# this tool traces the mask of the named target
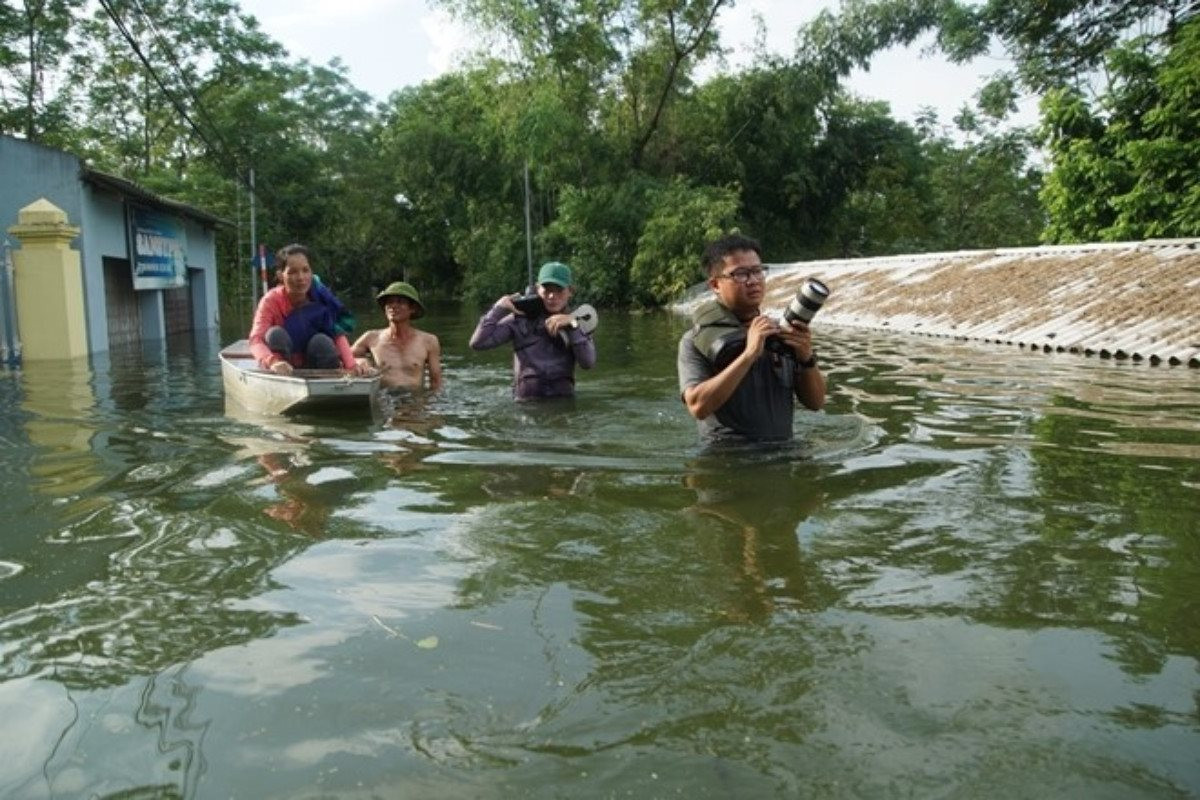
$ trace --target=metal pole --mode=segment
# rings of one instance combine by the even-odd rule
[[[3,340],[0,344],[0,361],[5,366],[14,367],[19,364],[21,356],[21,344],[19,338],[19,331],[17,327],[14,272],[11,256],[11,245],[7,237],[3,238],[3,262],[0,269],[0,317],[3,323]]]
[[[255,177],[254,169],[250,167],[249,175],[250,234],[251,256],[251,288],[252,310],[257,307],[258,298],[257,285],[257,266],[255,262],[258,249],[257,243],[256,222]]]
[[[236,209],[236,243],[233,270],[235,281],[234,297],[232,299],[238,311],[239,327],[243,327],[241,314],[242,308],[240,301],[243,287],[238,287],[236,281],[236,273],[239,268],[240,261],[243,251],[243,227],[241,215],[242,207],[242,200],[241,189],[242,183],[239,175],[235,183]]]
[[[527,258],[527,289],[532,290],[534,284],[531,233],[531,222],[529,176],[529,165],[527,159],[524,166],[524,204],[525,226]]]
[[[266,259],[266,246],[260,243],[258,256],[259,262],[259,269],[262,294],[265,296],[269,289],[268,282]]]

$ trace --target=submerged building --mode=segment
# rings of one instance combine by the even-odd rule
[[[53,357],[74,357],[76,348],[58,349],[56,343],[39,340],[55,333],[45,322],[60,317],[67,323],[80,323],[86,355],[133,343],[166,339],[170,334],[214,329],[219,326],[215,237],[217,226],[230,224],[213,214],[160,196],[132,182],[91,168],[72,154],[0,134],[0,231],[3,235],[4,280],[0,280],[0,304],[4,308],[0,326],[0,339],[10,361],[16,348],[28,356],[48,352]],[[45,285],[60,287],[66,297],[52,297],[43,289],[22,292],[22,256],[32,256],[32,247],[52,247],[60,251],[46,256],[57,266],[38,265],[26,273],[26,284],[45,276],[45,270],[61,268],[63,278]],[[15,334],[23,329],[40,341],[23,341]],[[77,305],[70,296],[77,291],[82,303]]]
[[[1047,352],[1066,352],[1168,365],[1200,366],[1200,238],[981,250],[773,264],[763,307],[782,312],[807,276],[823,280],[832,291],[815,324],[1007,344]],[[673,308],[685,313],[707,290],[694,291]]]

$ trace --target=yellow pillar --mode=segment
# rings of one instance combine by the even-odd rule
[[[15,297],[23,360],[69,359],[88,355],[88,346],[80,253],[68,246],[81,230],[68,224],[66,214],[43,197],[20,210],[17,224],[7,230],[21,242],[21,248],[13,251]]]

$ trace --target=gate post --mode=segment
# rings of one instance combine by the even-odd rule
[[[19,334],[23,349],[22,356],[25,361],[74,358],[88,355],[88,344],[80,253],[70,248],[70,242],[79,235],[80,227],[68,225],[66,213],[43,198],[19,210],[17,225],[8,228],[8,232],[21,242],[21,248],[13,251],[15,293]]]

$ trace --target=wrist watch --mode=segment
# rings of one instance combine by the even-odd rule
[[[797,370],[813,369],[818,363],[816,352],[814,350],[807,361],[797,361],[796,366]]]

